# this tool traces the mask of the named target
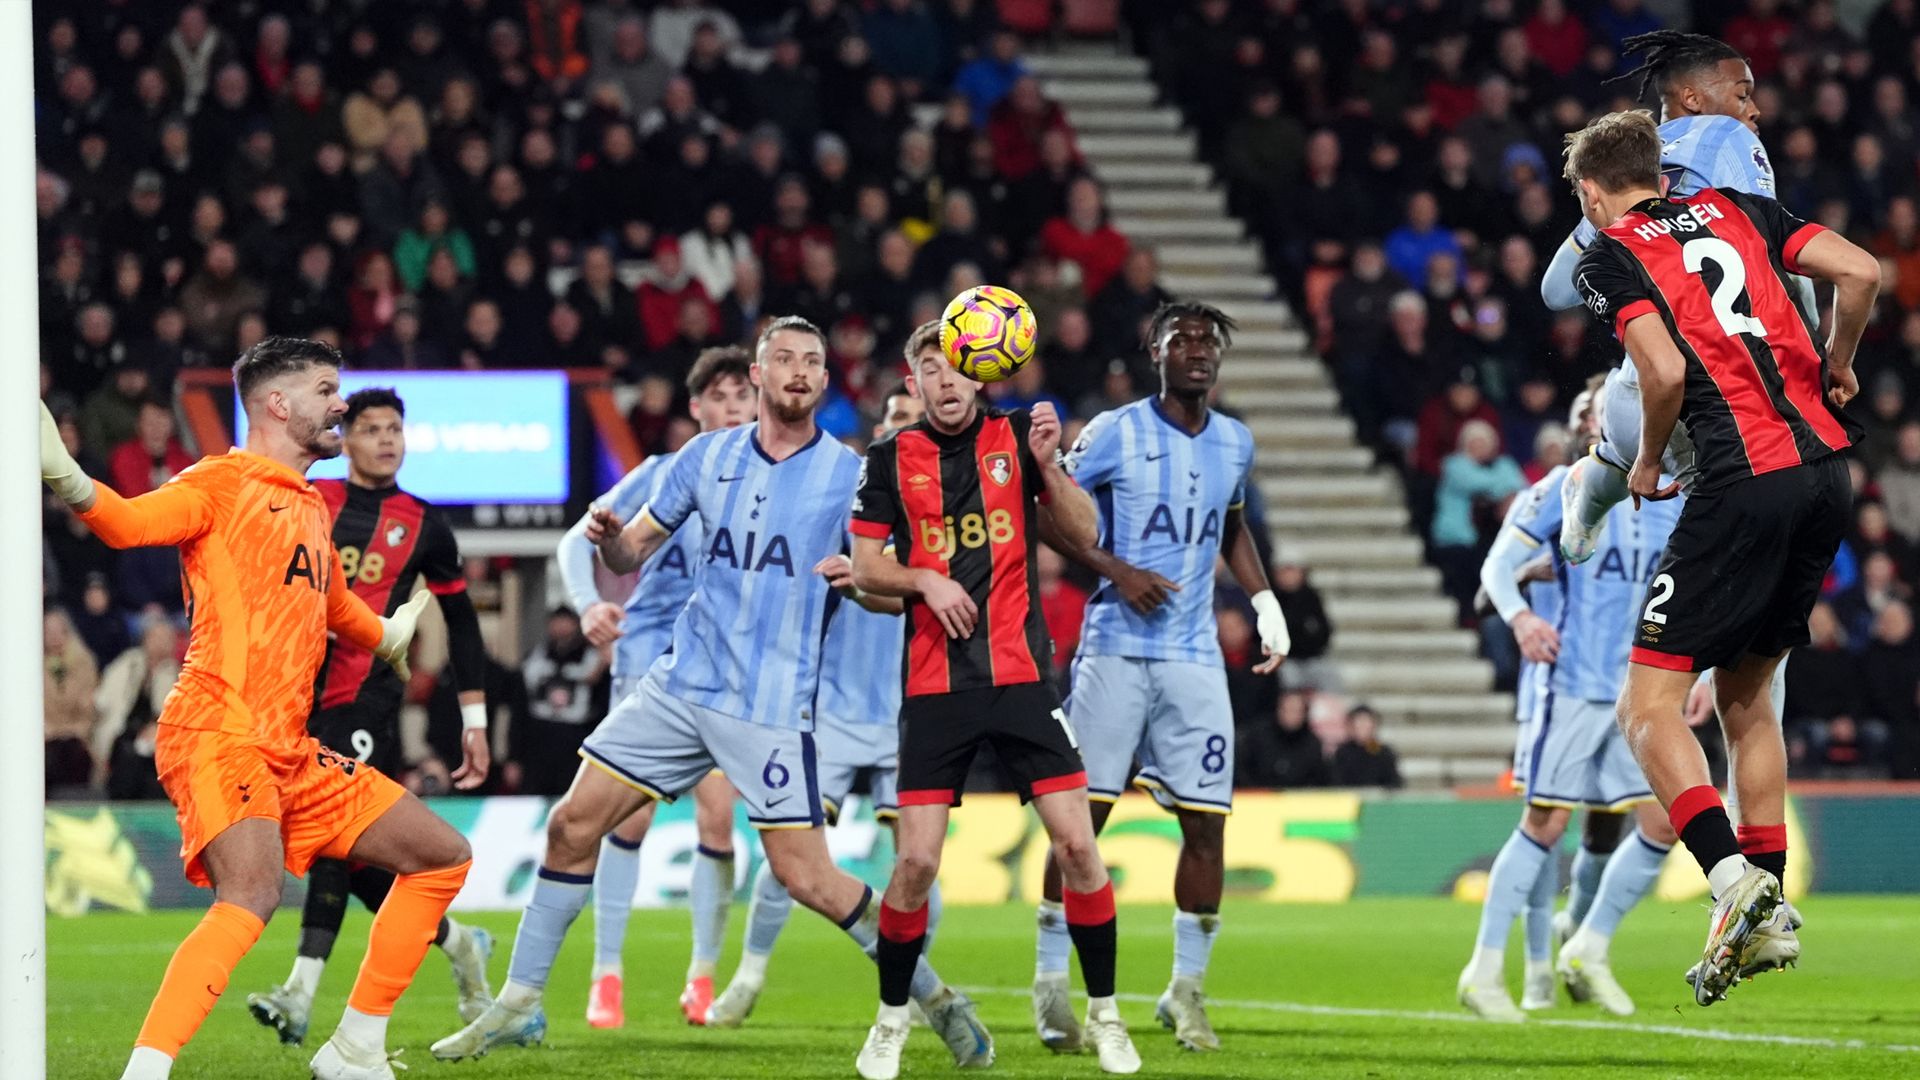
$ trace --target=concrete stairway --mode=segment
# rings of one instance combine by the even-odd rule
[[[1512,698],[1491,692],[1492,668],[1477,656],[1476,636],[1455,626],[1453,605],[1440,594],[1438,572],[1422,562],[1420,541],[1410,532],[1404,496],[1396,475],[1373,465],[1303,329],[1264,270],[1261,253],[1226,208],[1225,196],[1174,108],[1161,104],[1144,60],[1101,46],[1077,46],[1029,58],[1050,97],[1064,105],[1089,164],[1105,185],[1116,225],[1136,242],[1155,247],[1162,265],[1162,285],[1177,294],[1218,303],[1241,327],[1222,373],[1223,399],[1245,417],[1257,440],[1260,483],[1274,540],[1311,567],[1335,625],[1333,653],[1351,695],[1381,709],[1410,783],[1426,787],[1489,781],[1505,767],[1512,748]]]

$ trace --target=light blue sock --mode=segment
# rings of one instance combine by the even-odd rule
[[[1197,914],[1176,910],[1173,916],[1174,949],[1173,975],[1177,978],[1186,977],[1204,979],[1220,920],[1219,914]]]
[[[1481,949],[1503,951],[1513,923],[1526,908],[1543,866],[1551,858],[1549,850],[1516,828],[1498,853],[1489,874],[1477,941]]]
[[[1636,828],[1630,840],[1622,844],[1609,861],[1600,882],[1595,899],[1581,925],[1583,930],[1607,938],[1612,936],[1627,913],[1653,889],[1670,849],[1654,844]]]
[[[763,862],[757,873],[749,908],[745,950],[760,957],[770,954],[791,913],[793,903],[790,895],[773,874],[770,863]]]
[[[935,933],[943,911],[942,893],[937,879],[931,888],[927,903],[928,919],[923,948],[923,955],[931,951],[935,937]]]
[[[852,914],[838,924],[871,960],[877,956],[878,928],[878,904],[870,886]],[[918,961],[910,988],[910,998],[923,1003],[944,985],[927,960],[924,949]]]
[[[1568,914],[1576,926],[1583,922],[1593,902],[1612,852],[1592,852],[1583,843],[1573,861],[1571,871],[1572,880],[1569,893]]]
[[[1072,943],[1061,902],[1041,900],[1037,908],[1036,975],[1063,975],[1068,972]]]
[[[688,972],[688,979],[713,975],[723,947],[734,882],[734,864],[732,851],[717,851],[701,845],[696,847],[689,896],[692,918],[692,957]]]
[[[1553,903],[1559,889],[1559,868],[1557,856],[1550,854],[1541,864],[1533,886],[1528,896],[1528,904],[1523,917],[1523,930],[1527,960],[1535,962],[1551,960]]]
[[[640,872],[639,843],[631,845],[610,833],[603,841],[593,880],[595,959],[594,974],[621,973],[624,940]]]
[[[542,867],[537,873],[534,889],[520,921],[509,969],[509,980],[535,992],[543,989],[567,931],[586,905],[593,877],[589,875],[565,874]]]

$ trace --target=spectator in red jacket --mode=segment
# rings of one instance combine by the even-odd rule
[[[1556,75],[1564,78],[1578,66],[1585,53],[1589,40],[1588,32],[1581,20],[1570,13],[1564,0],[1543,0],[1535,12],[1526,22],[1524,29],[1528,46],[1533,56]]]
[[[1470,421],[1483,420],[1498,433],[1499,415],[1492,405],[1486,401],[1480,389],[1477,371],[1470,366],[1464,366],[1446,387],[1427,402],[1418,416],[1413,464],[1418,473],[1438,478],[1443,460],[1458,447],[1460,430]]]
[[[156,400],[150,399],[143,402],[139,410],[134,437],[114,448],[107,461],[111,486],[123,497],[132,498],[152,491],[192,464],[195,460],[176,437],[173,415],[168,407]]]
[[[1722,36],[1726,42],[1745,56],[1755,77],[1762,79],[1771,77],[1778,69],[1783,51],[1793,37],[1795,29],[1793,22],[1780,13],[1778,0],[1749,0],[1746,12],[1735,16],[1727,22]]]
[[[720,325],[718,307],[702,286],[685,268],[678,238],[668,236],[655,243],[651,270],[637,290],[637,302],[645,344],[649,351],[661,349],[674,340],[679,330],[682,305],[688,298],[700,301],[709,311],[708,327]]]
[[[1049,129],[1071,130],[1061,106],[1043,97],[1039,82],[1030,74],[1017,79],[1009,95],[991,110],[988,131],[995,150],[995,165],[1004,179],[1011,182],[1025,177],[1040,165],[1040,138]]]
[[[1100,185],[1089,176],[1074,180],[1068,190],[1066,214],[1047,220],[1041,231],[1041,249],[1049,257],[1073,262],[1080,268],[1085,295],[1096,295],[1120,271],[1130,250],[1130,243],[1108,220]]]
[[[753,239],[754,249],[766,269],[768,283],[775,287],[786,287],[799,283],[804,245],[811,242],[832,246],[836,238],[832,230],[810,218],[811,196],[806,181],[797,175],[789,174],[778,181],[774,198],[774,220],[756,228]]]

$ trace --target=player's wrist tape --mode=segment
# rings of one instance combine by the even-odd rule
[[[469,703],[460,706],[460,711],[463,730],[486,730],[488,723],[487,706],[483,703]]]
[[[70,506],[80,505],[95,495],[94,481],[82,471],[62,440],[57,425],[43,401],[40,406],[41,418],[41,452],[43,480],[55,494]]]
[[[1250,600],[1256,614],[1256,625],[1261,635],[1263,644],[1267,646],[1274,655],[1286,655],[1291,649],[1290,633],[1283,613],[1273,592],[1269,589],[1256,593]]]

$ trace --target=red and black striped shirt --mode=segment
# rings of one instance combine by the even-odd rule
[[[1601,234],[1580,260],[1575,281],[1586,306],[1624,338],[1625,324],[1643,314],[1659,314],[1687,362],[1681,417],[1696,448],[1700,490],[1814,461],[1852,445],[1862,433],[1858,424],[1828,402],[1827,359],[1811,325],[1794,300],[1788,276],[1798,272],[1797,255],[1824,227],[1800,220],[1771,199],[1708,187],[1686,198],[1647,200]]]
[[[429,590],[441,597],[464,593],[466,582],[454,533],[443,515],[432,505],[394,486],[374,490],[341,480],[314,481],[333,517],[332,537],[346,579],[353,592],[381,615],[389,615],[413,593],[416,578],[424,575]],[[358,701],[376,708],[398,710],[405,688],[390,666],[376,662],[371,652],[334,639],[318,676],[317,707],[325,710]]]
[[[965,430],[949,436],[923,420],[884,437],[869,448],[852,513],[851,531],[860,536],[893,540],[901,564],[945,573],[967,590],[980,612],[971,638],[950,640],[936,617],[921,602],[908,600],[904,693],[913,696],[1037,682],[1050,670],[1051,646],[1038,599],[1035,548],[1037,541],[1036,506],[1046,487],[1027,445],[1030,416],[1026,410],[983,409]]]

